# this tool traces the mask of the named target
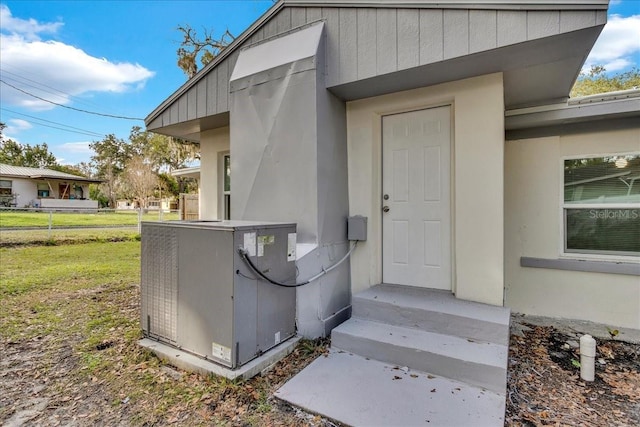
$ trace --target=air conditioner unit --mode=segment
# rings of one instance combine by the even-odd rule
[[[259,279],[239,253],[241,248],[261,272],[276,282],[294,283],[296,279],[295,255],[296,239],[296,224],[237,221],[171,221],[171,222],[142,222],[141,285],[141,325],[145,336],[162,342],[233,369],[245,364],[295,334],[296,291],[294,287],[281,287]]]

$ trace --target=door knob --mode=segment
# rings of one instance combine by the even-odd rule
[[[389,206],[383,206],[382,210],[386,213],[387,211],[388,213],[390,209]]]

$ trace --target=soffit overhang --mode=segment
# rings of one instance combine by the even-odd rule
[[[505,111],[505,133],[508,140],[531,138],[552,135],[559,135],[600,130],[636,128],[640,127],[640,90],[635,89],[624,91],[614,92],[572,99],[563,103],[510,110]]]

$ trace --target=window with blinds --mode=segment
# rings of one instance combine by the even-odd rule
[[[573,253],[640,256],[640,152],[631,154],[564,159],[564,201],[563,205],[564,223],[564,249],[566,253]]]

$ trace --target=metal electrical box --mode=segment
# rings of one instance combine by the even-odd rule
[[[296,224],[237,221],[176,221],[172,222],[142,222],[141,285],[141,325],[145,336],[170,344],[183,350],[234,369],[246,363],[295,334],[296,291],[293,287],[280,287],[256,278],[255,274],[239,254],[238,249],[243,248],[259,270],[275,282],[294,283],[296,278],[295,256],[296,238]]]

